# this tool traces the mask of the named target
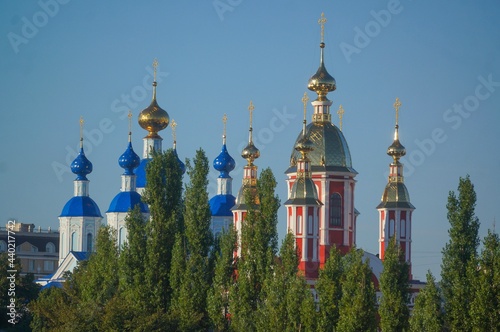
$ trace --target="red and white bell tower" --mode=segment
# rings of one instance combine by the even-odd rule
[[[393,158],[390,168],[388,182],[382,196],[382,201],[377,207],[379,214],[379,258],[384,261],[385,250],[391,238],[395,237],[398,244],[405,254],[405,260],[410,264],[410,274],[409,278],[412,279],[411,272],[411,244],[412,215],[415,208],[411,203],[408,191],[404,183],[403,170],[403,164],[398,161],[406,154],[405,147],[399,142],[399,127],[398,123],[400,102],[398,97],[394,105],[396,112],[396,123],[393,144],[387,149],[387,154]]]
[[[319,209],[323,204],[319,201],[316,186],[311,177],[310,162],[307,156],[309,152],[313,151],[314,145],[308,137],[306,130],[306,111],[308,98],[306,92],[302,99],[304,106],[304,115],[302,137],[296,142],[295,149],[302,155],[297,162],[296,178],[290,191],[289,199],[284,204],[287,210],[287,230],[294,234],[299,255],[299,269],[304,272],[304,276],[308,279],[314,279],[318,278],[318,269],[311,269],[310,266],[319,266]]]

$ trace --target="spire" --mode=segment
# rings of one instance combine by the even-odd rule
[[[222,137],[223,141],[222,149],[219,155],[214,159],[213,165],[216,170],[220,172],[219,178],[230,178],[229,172],[235,169],[235,161],[229,154],[226,147],[226,130],[227,116],[225,113],[222,119],[223,123],[223,133]]]
[[[76,181],[88,181],[86,175],[91,173],[93,169],[92,163],[86,158],[83,147],[83,126],[84,122],[83,117],[80,117],[79,124],[80,122],[80,151],[78,155],[72,163],[71,166],[71,171],[77,175]]]
[[[180,159],[178,156],[176,148],[176,130],[177,124],[174,119],[172,119],[171,126],[172,130],[173,142],[173,150],[174,154],[176,157],[180,167],[182,174],[184,174],[186,170],[186,166],[185,165]]]
[[[141,127],[149,132],[146,138],[151,138],[162,139],[158,134],[158,132],[164,129],[168,126],[169,122],[169,117],[168,113],[159,106],[156,99],[156,88],[157,84],[156,79],[156,75],[158,64],[157,59],[154,59],[153,66],[154,71],[153,86],[153,94],[151,104],[139,114],[138,122]]]
[[[324,39],[324,25],[327,21],[322,12],[321,17],[318,21],[321,27],[320,57],[320,65],[317,71],[309,80],[308,85],[308,89],[317,93],[318,97],[317,100],[322,101],[329,99],[325,96],[330,92],[336,90],[336,83],[334,78],[328,73],[324,64],[324,50],[325,46]]]
[[[305,91],[303,98],[301,99],[303,103],[304,107],[303,127],[302,132],[302,136],[297,142],[295,146],[295,150],[297,150],[301,155],[301,159],[298,161],[308,161],[307,157],[307,153],[313,150],[313,144],[307,135],[307,130],[306,132],[307,124],[306,118],[307,108],[307,103],[309,99],[306,92]]]
[[[314,145],[307,135],[307,122],[306,118],[308,97],[306,92],[301,100],[303,101],[304,108],[303,128],[301,138],[296,142],[295,149],[302,155],[297,162],[297,178],[292,187],[290,193],[290,198],[284,204],[307,204],[322,205],[318,198],[316,187],[311,177],[310,162],[307,156],[308,153],[314,150]]]
[[[394,163],[399,163],[399,159],[405,155],[406,153],[405,147],[400,143],[399,138],[399,109],[402,105],[398,97],[396,100],[394,104],[393,105],[395,109],[396,115],[396,122],[395,126],[394,139],[393,143],[389,147],[386,153],[394,159]]]
[[[253,130],[252,125],[254,106],[252,101],[251,100],[248,108],[250,115],[249,136],[249,140],[248,144],[243,150],[241,156],[248,161],[248,166],[252,166],[255,159],[259,158],[260,154],[260,152],[255,146],[253,142],[253,138],[252,134]]]

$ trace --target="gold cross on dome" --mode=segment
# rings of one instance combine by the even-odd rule
[[[227,114],[224,114],[222,118],[223,124],[223,135],[225,138],[226,134],[226,130],[227,118]]]
[[[80,140],[83,140],[83,127],[84,121],[83,116],[81,116],[79,121],[80,127]]]
[[[396,113],[396,125],[398,125],[399,115],[399,109],[402,104],[401,103],[398,97],[397,96],[395,103],[393,105],[395,109]]]
[[[304,107],[304,120],[306,120],[307,104],[307,103],[309,100],[307,93],[308,92],[304,92],[304,94],[301,100],[302,100]]]
[[[250,101],[250,103],[248,107],[248,109],[250,113],[250,127],[252,127],[253,111],[255,108],[252,101]]]
[[[154,77],[154,81],[156,81],[157,68],[159,64],[157,59],[155,58],[153,62]]]
[[[318,25],[319,23],[321,27],[321,42],[324,42],[324,25],[327,21],[327,20],[322,12],[321,17],[318,21]]]
[[[339,127],[342,132],[343,120],[343,116],[345,112],[342,105],[340,105],[338,110],[337,113],[339,117]]]
[[[131,135],[132,119],[132,112],[133,111],[129,110],[128,115],[128,121],[129,137],[129,143],[131,140]]]
[[[176,140],[176,130],[177,124],[173,118],[171,124],[173,139],[175,143]]]

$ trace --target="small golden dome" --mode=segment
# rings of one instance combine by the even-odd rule
[[[387,151],[387,154],[397,161],[398,160],[406,154],[406,150],[404,146],[400,143],[398,135],[398,125],[396,125],[395,130],[395,137],[393,142],[389,147]]]
[[[324,64],[323,57],[323,50],[326,45],[322,42],[320,45],[321,51],[320,65],[317,71],[309,80],[308,85],[308,89],[317,93],[318,97],[318,100],[327,100],[326,95],[330,92],[336,90],[336,82],[334,78],[328,73]]]
[[[251,140],[246,147],[242,150],[241,156],[248,161],[248,164],[251,165],[255,159],[259,158],[260,156],[260,152],[258,148],[257,149]]]
[[[304,158],[307,153],[308,153],[314,150],[314,143],[310,140],[308,136],[303,134],[302,137],[297,142],[295,146],[295,150],[301,153]]]
[[[158,132],[164,129],[168,126],[169,122],[169,117],[168,113],[159,106],[156,100],[156,86],[157,84],[155,80],[153,83],[153,98],[150,105],[142,111],[140,112],[138,121],[140,126],[144,129],[150,133],[145,137],[152,138],[160,138]]]

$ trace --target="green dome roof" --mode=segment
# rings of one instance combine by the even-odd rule
[[[353,168],[349,149],[344,136],[338,127],[327,121],[320,121],[307,124],[306,133],[313,144],[313,150],[306,155],[310,161],[312,171],[337,171],[357,173]],[[291,164],[287,172],[295,172],[296,168],[296,162],[300,157],[300,153],[295,150],[295,146],[302,137],[302,131],[298,136],[291,155]]]
[[[416,208],[410,203],[410,197],[407,188],[403,182],[389,182],[386,187],[382,196],[382,201],[377,207],[377,209],[384,208],[408,208],[412,209]]]

